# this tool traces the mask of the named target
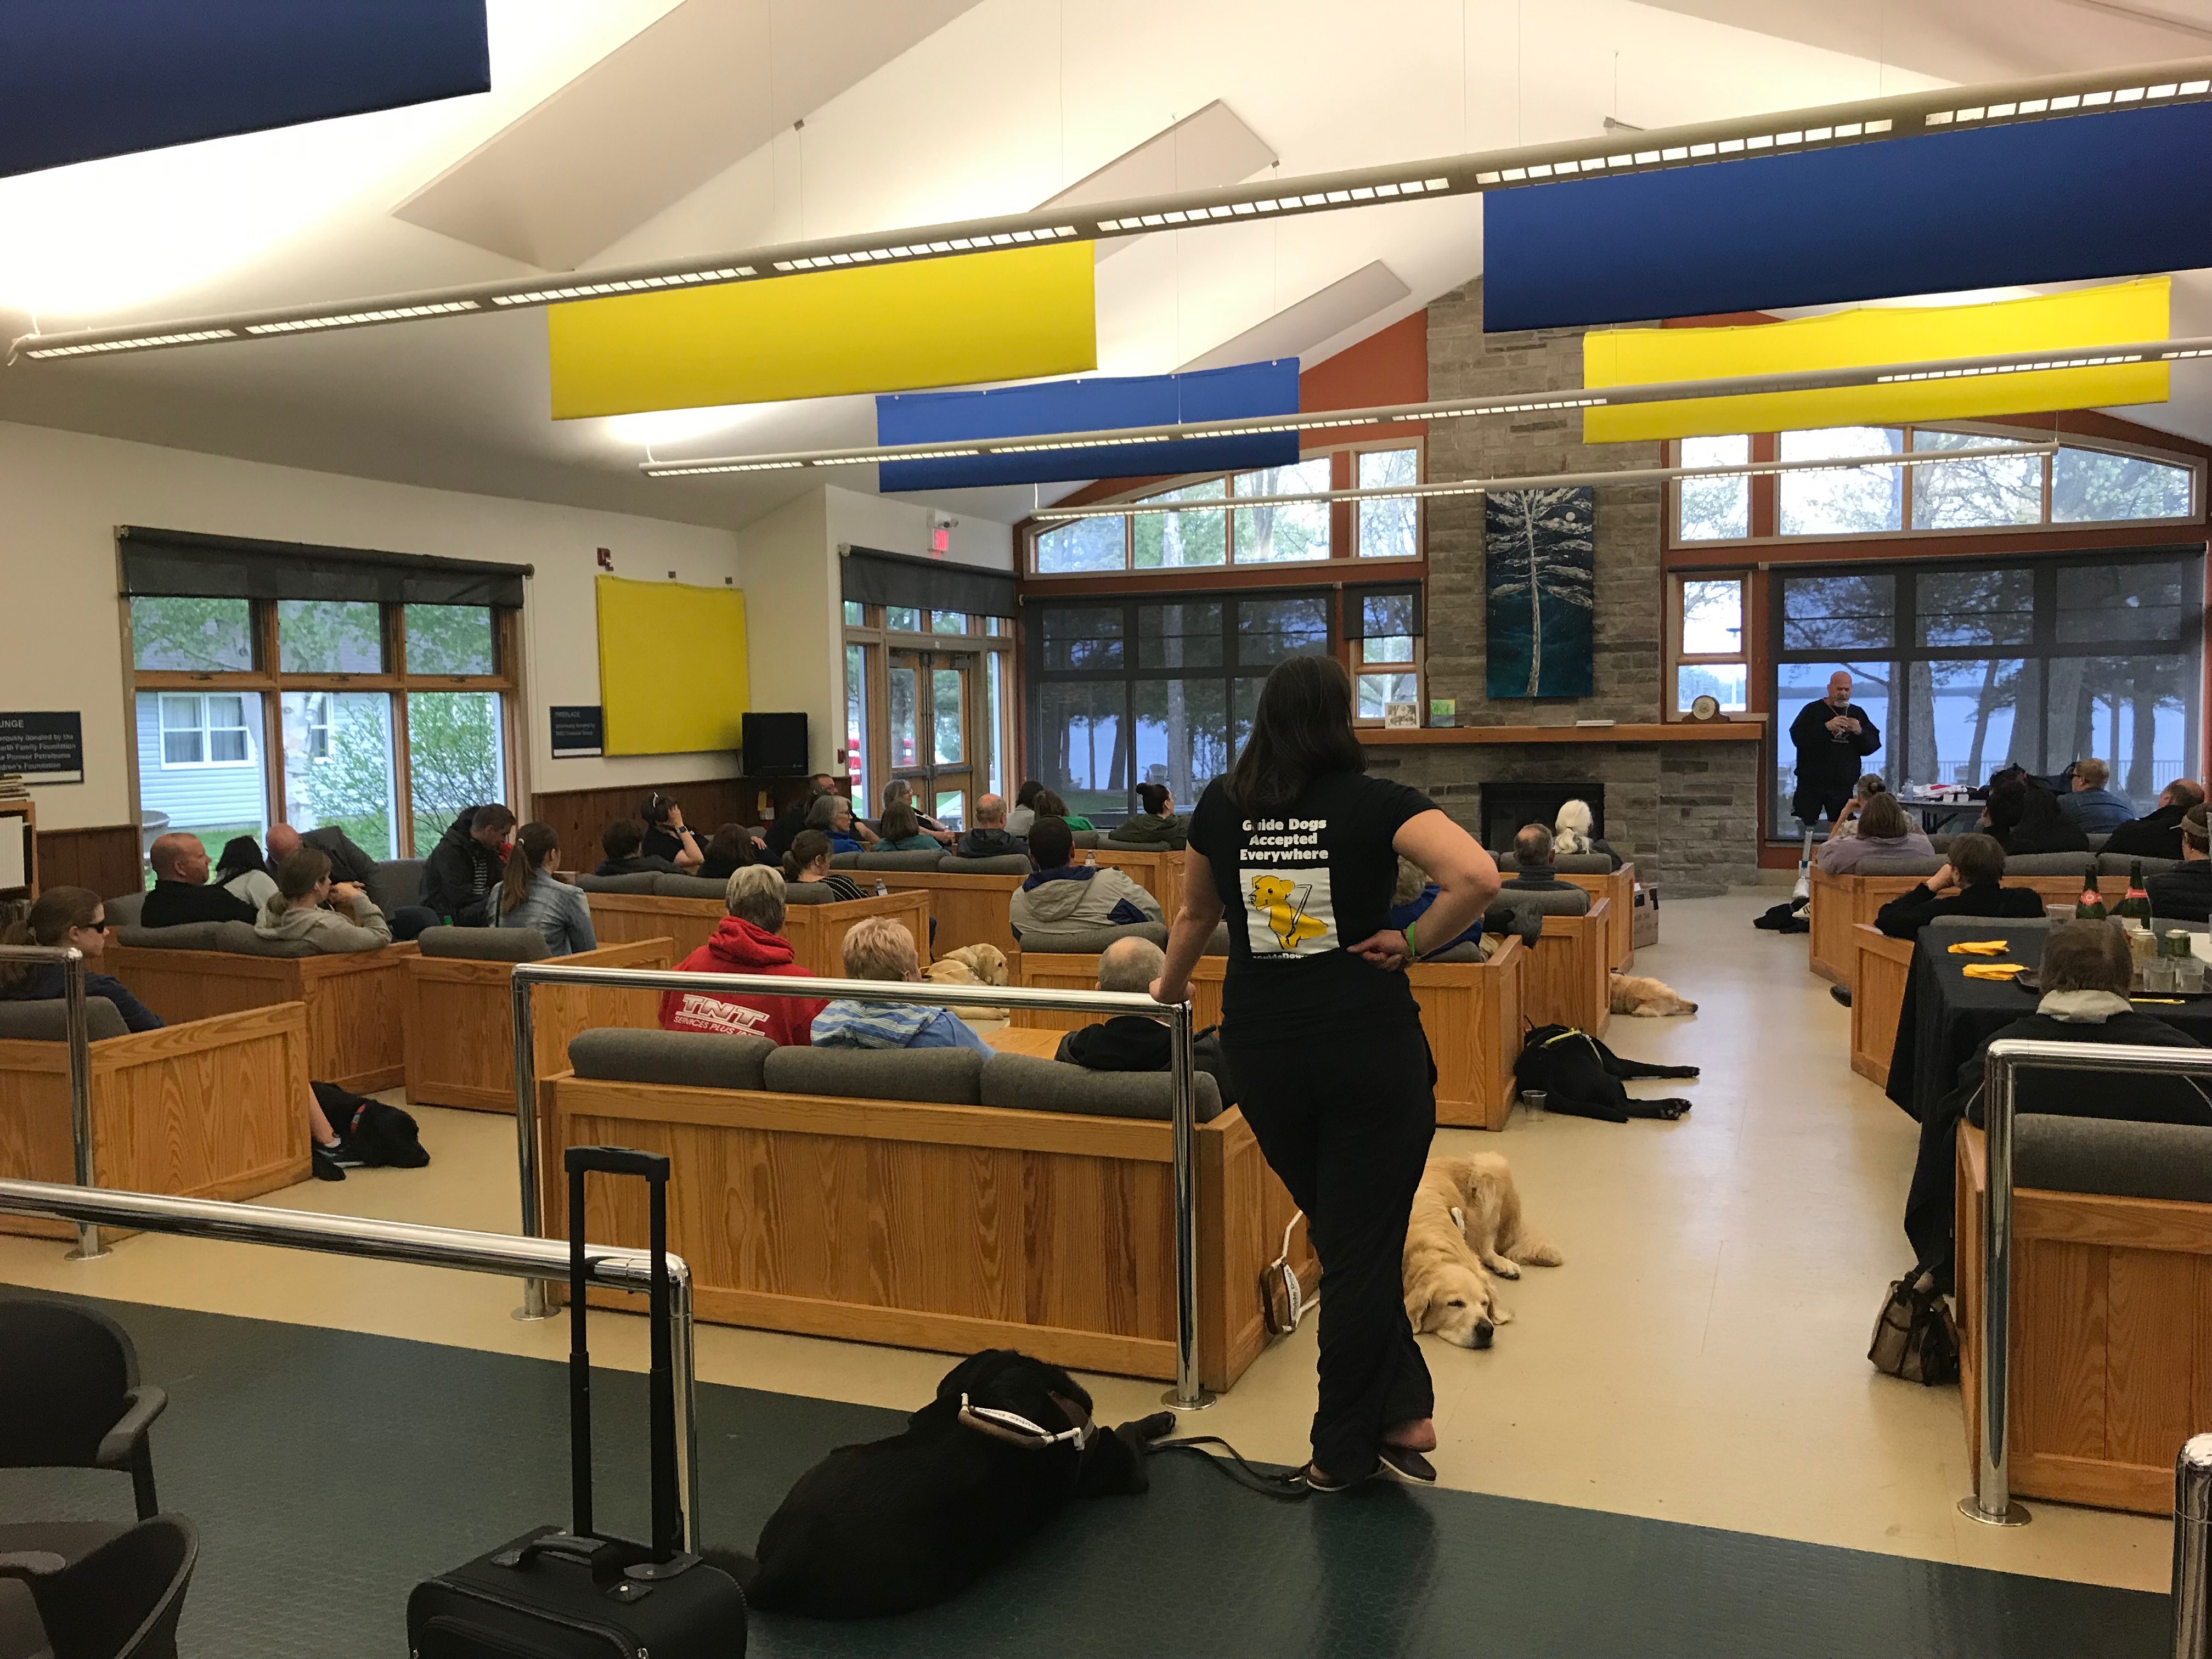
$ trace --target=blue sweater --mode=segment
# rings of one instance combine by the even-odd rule
[[[2063,792],[2057,797],[2062,811],[2080,825],[2087,835],[2108,834],[2121,823],[2131,821],[2136,815],[2133,804],[2106,788]]]

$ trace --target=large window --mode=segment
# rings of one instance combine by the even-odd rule
[[[1011,719],[1013,639],[1008,618],[846,601],[843,609],[846,771],[864,816],[873,817],[884,787],[896,777],[911,784],[920,810],[957,832],[972,825],[974,802],[986,792],[1005,795],[1013,750]]]
[[[1721,712],[1734,714],[1747,710],[1749,659],[1745,626],[1747,581],[1741,576],[1681,578],[1677,586],[1674,698],[1673,713],[1688,714],[1698,696],[1714,696]]]
[[[380,860],[425,854],[462,807],[513,797],[509,738],[513,612],[484,606],[349,601],[135,597],[130,602],[141,821],[197,835],[216,856],[232,836],[261,836],[279,820],[302,830],[334,823]]]
[[[1787,836],[1795,754],[1786,735],[1790,722],[1838,668],[1853,675],[1855,699],[1880,726],[1883,747],[1867,764],[1896,787],[1935,783],[1984,783],[1995,769],[2014,763],[2045,775],[2091,755],[2110,763],[2113,787],[2147,811],[2166,783],[2194,770],[2203,606],[2202,559],[2193,550],[2016,561],[1846,566],[1778,572],[1771,581],[1774,722],[1778,738],[1771,823]]]
[[[1148,781],[1166,784],[1186,810],[1206,783],[1224,771],[1248,732],[1260,689],[1273,665],[1292,656],[1328,653],[1331,647],[1330,594],[1315,589],[1272,589],[1134,601],[1121,598],[1031,603],[1030,610],[1030,774],[1060,794],[1073,810],[1102,823],[1119,823],[1133,810],[1134,785]]]

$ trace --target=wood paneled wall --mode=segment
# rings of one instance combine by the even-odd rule
[[[105,897],[118,897],[139,890],[143,884],[138,830],[131,824],[39,831],[36,837],[40,885],[42,890],[64,885],[84,887]]]
[[[601,834],[617,818],[636,817],[642,801],[657,788],[680,805],[686,823],[704,842],[722,822],[761,823],[757,802],[761,790],[769,790],[780,810],[803,793],[805,779],[726,778],[630,787],[533,793],[526,818],[546,823],[555,830],[562,852],[562,868],[590,870],[601,860]]]

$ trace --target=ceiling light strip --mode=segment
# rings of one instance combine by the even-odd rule
[[[1233,495],[1198,500],[1130,501],[1066,508],[1042,508],[1028,515],[1037,523],[1060,523],[1087,519],[1393,499],[1427,499],[1529,489],[1626,485],[1814,471],[1920,466],[1980,460],[2039,458],[2056,454],[2059,446],[2056,441],[2035,445],[2016,444],[1948,451],[1905,452],[1887,455],[1746,463],[1711,467],[1665,467],[1605,471],[1410,485],[1381,486],[1302,494],[1256,496]]]
[[[1128,447],[1195,439],[1356,428],[1434,421],[1904,383],[1911,381],[2160,362],[2195,361],[2212,356],[2212,335],[2081,349],[2077,348],[1913,362],[1783,372],[1765,374],[1456,399],[1283,416],[927,444],[864,447],[752,455],[647,460],[639,464],[640,472],[662,477],[849,466],[900,461]]]
[[[1081,240],[1474,194],[1595,174],[1620,175],[1985,126],[2212,99],[2212,58],[1950,88],[1641,132],[1626,147],[1620,134],[1294,179],[1277,179],[1115,203],[1059,207],[984,220],[816,240],[556,277],[512,279],[387,297],[17,337],[9,358],[84,355],[73,348],[134,350],[344,327],[369,326],[463,312],[504,311],[623,294],[752,280],[836,268],[939,258],[1033,244]]]

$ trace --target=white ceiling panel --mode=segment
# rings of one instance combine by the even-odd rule
[[[1305,354],[1409,297],[1413,290],[1385,263],[1374,260],[1180,366],[1185,372]]]
[[[1215,100],[1037,205],[1040,210],[1057,206],[1076,206],[1237,184],[1279,162],[1276,153],[1221,100]],[[1137,237],[1105,238],[1097,244],[1097,258],[1102,262],[1130,246]]]

